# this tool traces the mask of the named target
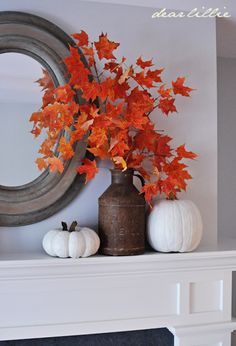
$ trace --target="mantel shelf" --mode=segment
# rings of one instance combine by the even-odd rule
[[[5,253],[0,253],[0,278],[6,274],[4,269],[9,268],[22,271],[30,270],[32,274],[32,267],[42,273],[51,275],[56,274],[65,275],[71,273],[93,275],[108,273],[108,274],[135,272],[154,272],[176,270],[202,269],[206,266],[212,269],[216,268],[236,270],[236,239],[230,239],[219,240],[219,244],[215,246],[208,246],[200,247],[197,251],[189,253],[160,253],[151,251],[139,256],[109,256],[97,255],[87,258],[73,259],[69,258],[64,259],[47,256],[43,251],[39,252]]]

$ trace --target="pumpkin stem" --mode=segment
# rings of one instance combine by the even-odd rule
[[[173,192],[169,192],[171,193],[169,194],[167,200],[177,200],[178,199],[174,193]]]
[[[67,223],[62,221],[61,224],[62,224],[62,228],[64,231],[68,231],[68,228]]]
[[[73,221],[69,229],[69,232],[75,231],[75,229],[78,223],[76,222],[78,221]]]

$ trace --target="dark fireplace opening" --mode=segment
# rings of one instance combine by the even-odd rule
[[[78,336],[58,337],[49,338],[33,339],[19,340],[1,341],[0,346],[174,346],[174,336],[165,328],[160,329],[154,329],[135,331],[124,332],[110,333],[101,334],[85,335]]]

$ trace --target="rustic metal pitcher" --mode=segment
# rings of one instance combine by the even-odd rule
[[[123,172],[117,169],[111,170],[112,182],[108,189],[99,197],[99,234],[101,241],[101,250],[103,254],[116,256],[121,255],[135,255],[142,254],[145,250],[145,201],[143,196],[136,188],[133,184],[133,176],[138,176],[141,180],[143,185],[143,178],[139,175],[134,173],[133,169],[128,169]]]

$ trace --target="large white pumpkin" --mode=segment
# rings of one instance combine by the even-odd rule
[[[51,256],[55,256],[63,258],[69,257],[73,258],[86,257],[90,256],[94,254],[98,251],[100,244],[100,240],[96,232],[89,228],[85,227],[81,228],[75,226],[75,222],[73,229],[67,230],[67,226],[62,230],[51,230],[44,236],[43,240],[42,245],[46,253]]]
[[[151,212],[148,219],[147,234],[149,243],[154,250],[162,252],[189,252],[195,250],[198,246],[202,237],[202,230],[203,228],[201,215],[196,205],[191,200],[161,200],[156,203]]]

